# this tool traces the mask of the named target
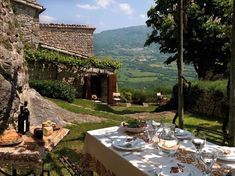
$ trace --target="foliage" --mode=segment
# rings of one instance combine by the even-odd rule
[[[116,70],[114,69],[119,69],[121,66],[120,62],[117,61],[107,57],[94,57],[83,59],[73,56],[71,56],[54,51],[52,51],[44,49],[37,50],[29,49],[25,49],[25,56],[26,60],[31,61],[38,61],[55,62],[72,65],[75,66],[85,68],[92,68],[109,69]]]
[[[205,81],[206,80],[202,81],[196,81],[192,83],[194,85],[192,86],[197,86],[202,89],[210,91],[220,91],[224,93],[225,96],[226,94],[226,90],[227,82],[229,81],[225,80],[209,81]]]
[[[228,109],[228,101],[226,91],[227,80],[221,80],[219,81],[199,81],[192,83],[192,84],[191,88],[188,84],[184,84],[184,102],[185,110],[192,112],[202,113],[203,114],[221,117],[226,117],[226,112]],[[156,109],[156,111],[177,109],[178,105],[178,86],[177,84],[173,87],[172,96],[169,102],[165,105],[161,107]]]
[[[130,102],[132,99],[132,93],[128,91],[122,91],[121,94],[121,99],[125,101],[123,102]]]
[[[59,81],[51,80],[32,80],[28,82],[30,86],[31,87],[35,89],[43,96],[49,97],[52,98],[56,98],[68,101],[69,102],[73,102],[75,98],[76,90],[72,87],[65,83]]]
[[[225,73],[230,56],[231,19],[232,9],[232,0],[199,0],[189,1],[185,0],[184,5],[184,62],[193,65],[198,75],[199,79],[214,79],[213,77],[217,74],[223,74]],[[173,54],[165,62],[169,64],[177,59],[177,25],[178,21],[177,6],[177,0],[165,1],[167,0],[155,0],[156,5],[148,11],[148,16],[149,18],[146,22],[148,27],[152,27],[154,29],[144,44],[149,45],[153,43],[160,43],[160,52]]]

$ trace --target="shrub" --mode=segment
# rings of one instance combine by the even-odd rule
[[[143,104],[144,101],[145,103],[146,97],[146,93],[143,91],[135,91],[133,94],[132,99],[133,103],[142,104]]]
[[[76,90],[71,86],[70,86],[67,84],[60,81],[50,80],[31,80],[30,82],[29,80],[30,87],[34,88],[35,89],[43,96],[45,96],[51,98],[55,98],[64,100],[69,102],[73,102],[75,98]]]
[[[124,102],[131,102],[132,98],[132,93],[128,91],[125,91],[121,93],[121,97]]]
[[[187,111],[199,113],[208,115],[215,116],[225,117],[228,109],[228,101],[226,91],[227,81],[225,80],[220,80],[216,81],[198,81],[193,83],[191,88],[188,87],[188,85],[184,84],[184,107]],[[164,106],[158,109],[162,110],[166,110],[177,109],[178,105],[178,86],[177,84],[173,87],[172,96],[169,102]]]

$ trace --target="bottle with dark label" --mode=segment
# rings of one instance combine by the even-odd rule
[[[24,109],[23,113],[25,121],[25,125],[24,123],[25,126],[24,126],[27,133],[30,129],[30,113],[27,106],[28,104],[28,103],[26,100],[24,103]]]
[[[24,106],[21,106],[20,109],[20,114],[18,116],[18,133],[25,134],[26,130],[26,120],[24,116]]]

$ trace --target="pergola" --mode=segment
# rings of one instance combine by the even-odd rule
[[[178,0],[178,12],[179,16],[178,33],[178,58],[177,62],[178,68],[178,105],[179,123],[179,127],[183,129],[184,123],[184,114],[183,85],[183,34],[183,0]],[[233,8],[232,29],[232,41],[231,50],[230,71],[230,84],[229,109],[229,133],[232,137],[230,143],[231,146],[235,146],[235,0],[233,0]]]

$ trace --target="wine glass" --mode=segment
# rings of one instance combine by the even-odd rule
[[[201,135],[196,137],[193,137],[192,140],[193,141],[191,141],[194,146],[196,150],[195,157],[197,161],[199,161],[202,149],[203,149],[206,143],[206,138],[204,134]]]
[[[146,128],[146,132],[148,140],[148,142],[150,142],[151,143],[153,138],[156,133],[156,129],[157,130],[155,126],[152,124],[154,122],[151,120],[147,120],[146,123],[147,124]]]
[[[203,174],[203,176],[211,176],[212,174],[211,175],[212,168],[215,162],[216,162],[218,157],[223,155],[223,151],[222,151],[219,149],[212,147],[207,147],[207,148],[202,150],[201,153],[200,158],[203,163],[205,166],[205,170]]]
[[[200,133],[196,136],[192,137],[192,141],[191,141],[194,146],[196,150],[196,153],[199,154],[200,154],[200,153],[204,147],[206,143],[206,134],[202,132],[203,133]]]

